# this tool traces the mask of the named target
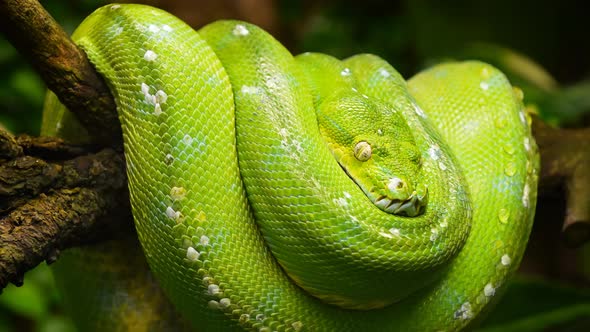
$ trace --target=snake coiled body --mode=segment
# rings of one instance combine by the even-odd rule
[[[341,61],[319,54],[292,55],[267,33],[252,24],[236,21],[218,21],[196,32],[167,12],[140,5],[108,5],[89,16],[72,36],[110,86],[123,128],[131,204],[138,236],[150,268],[170,300],[196,330],[319,331],[426,331],[457,330],[470,325],[493,303],[521,260],[535,209],[538,156],[518,91],[494,67],[478,62],[443,64],[415,76],[407,84],[387,62],[373,55],[360,55]],[[389,168],[376,163],[381,156],[393,158],[391,174],[375,182],[355,179],[357,170],[374,163],[380,172],[368,170],[358,174],[390,174]],[[392,197],[377,193],[381,182]],[[56,125],[46,117],[45,132]],[[365,109],[379,109],[380,113],[368,114]]]

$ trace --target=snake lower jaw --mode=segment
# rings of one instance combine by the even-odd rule
[[[412,217],[418,216],[424,212],[427,203],[428,193],[427,188],[424,192],[419,194],[417,191],[413,191],[409,197],[405,199],[390,198],[386,196],[380,196],[374,200],[374,204],[379,208],[385,212],[397,215]]]

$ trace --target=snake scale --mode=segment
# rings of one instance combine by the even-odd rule
[[[475,61],[437,65],[406,81],[384,59],[364,53],[341,61],[324,54],[307,53],[294,57],[267,32],[247,22],[217,21],[196,32],[179,19],[159,9],[141,5],[115,4],[96,9],[71,36],[105,79],[115,99],[123,132],[131,204],[138,237],[153,275],[178,312],[198,331],[453,331],[473,326],[494,303],[519,265],[528,238],[535,209],[539,160],[520,92],[495,67]],[[145,265],[128,263],[126,272],[119,273],[114,261],[141,256],[136,240],[125,238],[68,258],[68,252],[56,266],[68,297],[74,298],[72,307],[83,330],[175,330],[187,327],[175,322],[167,300],[151,300],[159,291],[153,283]],[[43,133],[80,141],[83,130],[51,93],[46,100]],[[98,258],[114,251],[115,260]]]

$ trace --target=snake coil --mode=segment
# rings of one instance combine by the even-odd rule
[[[281,44],[255,25],[237,21],[217,21],[196,32],[171,14],[148,6],[119,4],[99,8],[80,25],[72,37],[105,79],[115,99],[123,131],[132,211],[139,239],[151,270],[177,310],[198,330],[319,331],[449,331],[467,327],[489,307],[519,264],[533,220],[539,160],[520,95],[497,69],[480,62],[449,63],[430,68],[406,82],[387,62],[373,55],[358,55],[342,61],[320,54],[304,54],[294,58]],[[90,272],[82,286],[65,286],[94,294],[78,300],[77,321],[87,329],[177,329],[144,313],[162,311],[165,304],[146,312],[150,292],[125,279],[146,280],[145,267],[114,273],[116,263],[92,264],[88,255],[78,271],[106,268],[107,273]],[[46,104],[43,133],[79,140],[81,129],[51,94]],[[136,243],[127,239],[108,248],[123,258]],[[125,284],[113,295],[99,286],[109,282]]]

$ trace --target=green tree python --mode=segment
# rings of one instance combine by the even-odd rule
[[[267,32],[247,22],[217,21],[196,31],[177,18],[151,6],[114,4],[95,10],[71,36],[105,79],[115,99],[123,132],[131,203],[137,234],[151,272],[180,315],[197,331],[453,331],[473,326],[497,299],[518,266],[528,238],[535,209],[539,160],[527,113],[523,112],[522,95],[495,67],[476,61],[440,64],[405,81],[393,67],[375,55],[364,54],[341,60],[323,54],[307,53],[294,57]],[[185,327],[170,307],[166,299],[156,299],[158,291],[144,263],[132,264],[141,253],[134,239],[124,239],[66,255],[56,266],[72,310],[82,330],[178,330]],[[80,141],[83,130],[52,94],[46,100],[43,133]],[[116,267],[116,260],[125,262],[126,267]]]

